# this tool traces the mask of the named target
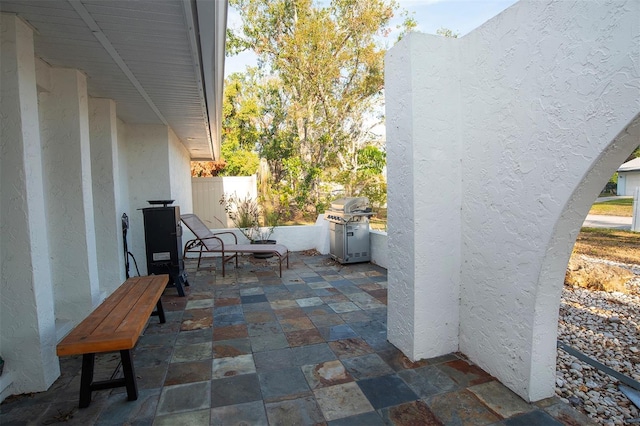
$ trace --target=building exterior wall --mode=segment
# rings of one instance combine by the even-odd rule
[[[126,133],[127,161],[130,215],[129,216],[130,227],[129,232],[129,250],[136,259],[141,274],[147,275],[143,214],[139,209],[150,207],[147,200],[156,200],[171,199],[171,192],[168,130],[166,126],[162,125],[127,124]]]
[[[0,193],[0,353],[5,360],[4,372],[0,378],[0,402],[8,395],[46,390],[60,374],[55,343],[124,280],[121,217],[124,212],[132,219],[132,230],[138,234],[128,238],[138,250],[137,259],[143,270],[145,263],[141,208],[147,206],[147,199],[169,198],[174,195],[190,209],[191,197],[188,153],[168,126],[128,125],[117,119],[117,107],[111,99],[89,99],[86,76],[78,70],[52,67],[34,56],[33,30],[15,15],[0,14],[1,67],[0,102],[1,122]]]
[[[630,171],[628,172],[619,172],[618,181],[619,183],[621,179],[624,179],[624,190],[620,192],[620,190],[617,195],[622,196],[633,196],[636,187],[640,187],[640,171]]]
[[[1,44],[0,73],[2,80],[0,87],[0,108],[1,124],[0,153],[0,241],[0,352],[5,360],[4,372],[0,379],[0,401],[9,395],[43,390],[50,386],[59,374],[58,358],[55,353],[56,338],[53,287],[50,275],[50,251],[47,239],[41,152],[33,45],[33,35],[31,29],[17,17],[0,14],[0,36]]]
[[[122,252],[121,212],[117,209],[117,199],[121,198],[119,193],[120,189],[119,174],[114,172],[118,170],[118,137],[116,111],[116,105],[114,101],[109,99],[89,99],[89,113],[91,152],[91,162],[97,256],[99,260],[98,269],[101,290],[103,294],[110,294],[125,280],[124,259]]]
[[[191,179],[190,154],[171,129],[169,127],[169,140],[168,149],[170,177],[171,199],[175,200],[175,205],[179,205],[182,212],[189,212],[193,211],[192,189]]]
[[[395,46],[386,56],[385,80],[387,124],[388,209],[389,279],[389,306],[388,330],[389,340],[413,359],[428,358],[456,351],[458,347],[461,218],[460,205],[461,189],[459,91],[456,40],[415,33],[408,36]],[[429,54],[424,53],[425,45],[429,45]],[[425,196],[427,192],[438,196]]]
[[[130,208],[129,193],[129,176],[127,141],[127,126],[119,119],[117,119],[117,161],[114,173],[118,175],[118,178],[114,178],[118,183],[119,190],[115,190],[119,196],[116,199],[116,210],[121,218],[123,213],[129,217],[133,214]]]
[[[74,69],[50,68],[51,92],[39,92],[39,116],[42,147],[42,164],[44,176],[45,207],[47,222],[46,230],[50,246],[65,248],[51,251],[51,274],[54,286],[56,320],[59,324],[76,323],[87,315],[99,302],[100,294],[94,218],[93,213],[93,194],[91,168],[87,85],[85,75]]]
[[[445,340],[458,339],[458,349],[525,399],[537,400],[554,395],[557,317],[564,274],[571,249],[590,205],[610,176],[637,145],[640,101],[637,40],[639,36],[640,4],[631,0],[609,3],[546,0],[519,2],[462,39],[444,41],[421,35],[410,35],[387,54],[386,82],[389,177],[389,205],[398,206],[404,213],[389,215],[389,334],[424,328],[428,331],[413,336],[414,341],[391,340],[413,359],[440,352],[430,337],[442,329],[439,321],[426,322],[420,311],[432,305],[431,296],[447,305],[442,308],[459,312],[459,330],[447,329]],[[449,161],[451,179],[462,188],[459,197],[416,205],[423,195],[416,182],[440,182],[423,170],[440,170],[428,161],[429,155]],[[451,286],[446,274],[434,273],[429,280],[417,278],[418,262],[437,265],[446,264],[460,271],[459,299],[444,297],[437,291]],[[451,234],[446,250],[436,249],[437,233],[444,225]],[[452,222],[451,215],[460,210],[460,223]],[[422,238],[428,248],[423,250],[416,242]],[[403,298],[412,301],[405,306],[399,303]],[[403,158],[404,152],[414,153],[414,157]],[[408,261],[393,253],[407,255]]]

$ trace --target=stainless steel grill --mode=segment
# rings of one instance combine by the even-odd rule
[[[364,197],[356,197],[352,198],[341,198],[331,203],[330,209],[327,210],[325,218],[330,222],[330,254],[334,259],[343,264],[349,263],[366,262],[371,260],[370,249],[369,224],[369,218],[374,215],[369,204],[368,198]]]

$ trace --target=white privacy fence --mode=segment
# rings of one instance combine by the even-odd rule
[[[197,215],[209,228],[218,228],[233,227],[233,225],[227,217],[224,208],[225,207],[219,203],[224,194],[231,194],[235,193],[242,198],[249,196],[253,198],[257,198],[256,175],[250,176],[228,177],[196,177],[192,178],[193,213]]]

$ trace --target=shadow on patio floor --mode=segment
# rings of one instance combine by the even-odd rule
[[[157,317],[152,317],[134,352],[134,362],[138,379],[139,399],[128,403],[124,388],[94,392],[92,404],[87,409],[77,409],[82,357],[61,357],[62,375],[47,392],[10,397],[0,407],[0,425],[37,424],[120,425],[124,424],[183,425],[439,425],[524,425],[591,424],[587,418],[555,398],[529,405],[459,353],[413,363],[386,340],[386,270],[371,264],[339,265],[326,256],[291,253],[291,267],[279,278],[270,262],[242,256],[240,269],[229,267],[226,278],[217,277],[214,269],[195,271],[195,263],[187,262],[190,286],[185,298],[177,297],[175,289],[167,289],[163,298],[168,323],[158,324]],[[96,357],[96,379],[108,378],[118,368],[119,354],[104,354]]]

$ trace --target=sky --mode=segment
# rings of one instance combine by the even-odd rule
[[[505,9],[514,4],[518,0],[398,0],[401,9],[405,9],[412,13],[418,24],[416,31],[433,34],[440,28],[447,28],[463,36],[498,14]],[[247,65],[256,65],[255,55],[248,51],[239,55],[225,58],[225,76],[235,72],[242,72]],[[228,26],[231,28],[239,24],[239,14],[230,7],[228,15]]]

